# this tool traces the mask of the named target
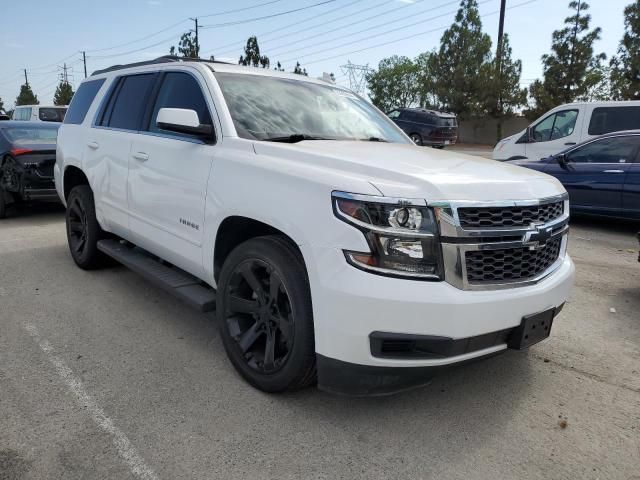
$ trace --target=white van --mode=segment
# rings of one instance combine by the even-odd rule
[[[63,106],[47,105],[23,105],[15,107],[12,119],[22,121],[33,121],[56,122],[63,122],[68,106],[64,105]]]
[[[564,104],[549,111],[535,121],[525,130],[502,140],[498,142],[493,151],[493,160],[531,159],[536,160],[550,156],[585,140],[604,134],[617,131],[640,129],[640,101],[610,101],[608,102],[588,102]]]

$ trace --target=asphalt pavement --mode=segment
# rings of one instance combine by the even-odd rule
[[[512,351],[439,377],[426,388],[382,398],[346,398],[329,395],[312,388],[294,394],[270,395],[254,390],[237,375],[227,359],[211,316],[195,312],[121,266],[86,273],[74,266],[67,249],[63,211],[55,206],[20,211],[0,223],[0,479],[387,479],[595,479],[640,480],[640,272],[634,226],[627,223],[573,219],[569,250],[577,265],[577,285],[570,300],[554,324],[551,338],[524,353]]]

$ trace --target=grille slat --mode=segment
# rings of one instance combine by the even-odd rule
[[[550,267],[558,258],[560,253],[562,238],[558,237],[549,241],[542,247],[532,251],[529,247],[521,247],[509,249],[467,251],[465,255],[467,278],[470,283],[489,283],[509,281],[523,281],[535,277]]]
[[[564,201],[556,202],[532,206],[508,207],[465,207],[457,209],[461,227],[466,229],[481,228],[527,227],[533,223],[546,223],[559,217],[564,213]]]

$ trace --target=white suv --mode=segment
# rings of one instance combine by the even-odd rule
[[[531,170],[456,153],[419,148],[381,112],[348,90],[303,76],[207,61],[180,61],[174,57],[98,71],[80,85],[58,134],[56,188],[67,209],[67,231],[71,255],[80,268],[96,268],[111,256],[205,312],[215,309],[225,348],[233,365],[252,385],[269,392],[297,389],[317,381],[320,389],[345,394],[384,394],[427,383],[437,370],[513,348],[523,349],[547,337],[554,319],[570,293],[575,269],[566,251],[569,207],[565,190],[555,178]]]

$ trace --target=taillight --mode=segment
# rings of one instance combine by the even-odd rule
[[[10,151],[10,152],[14,157],[17,156],[30,153],[34,150],[30,149],[20,148],[15,148]]]

